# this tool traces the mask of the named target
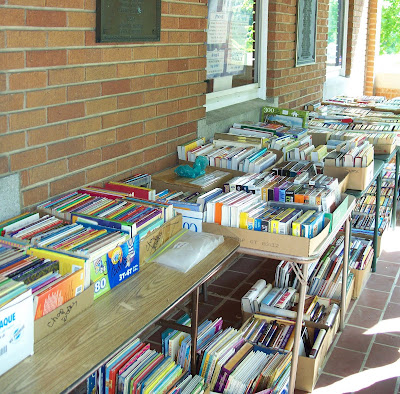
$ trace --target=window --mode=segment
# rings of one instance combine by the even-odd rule
[[[328,30],[327,62],[327,71],[338,70],[344,70],[345,56],[345,39],[347,32],[347,25],[344,23],[347,19],[348,5],[346,0],[330,0],[329,3]]]
[[[236,103],[257,98],[265,98],[266,76],[266,39],[267,25],[258,23],[259,17],[267,12],[267,0],[208,0],[207,56],[207,92],[206,107],[208,111]],[[262,17],[265,22],[268,17]]]

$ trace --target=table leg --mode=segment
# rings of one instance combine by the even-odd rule
[[[191,325],[191,372],[193,376],[197,373],[196,366],[197,343],[198,329],[198,315],[199,293],[199,287],[196,287],[192,294],[192,302]]]
[[[395,178],[394,193],[393,198],[392,215],[392,219],[391,223],[392,225],[392,229],[396,229],[396,218],[397,204],[397,200],[399,184],[399,175],[400,155],[400,151],[398,146],[397,148],[396,154],[395,171]]]
[[[380,213],[380,203],[381,191],[382,177],[382,173],[380,173],[377,178],[376,181],[376,199],[375,210],[376,208],[375,217],[375,223],[373,240],[374,254],[372,264],[372,272],[376,271],[377,254],[378,238],[378,233],[379,235],[378,229]]]
[[[345,236],[344,240],[343,263],[342,281],[341,302],[340,326],[340,331],[343,331],[345,324],[346,301],[347,295],[348,268],[349,252],[351,239],[350,226],[350,220],[351,219],[347,218],[345,224]]]
[[[301,338],[302,325],[303,321],[305,298],[307,286],[306,281],[300,280],[300,288],[299,297],[295,330],[293,347],[292,352],[292,359],[290,376],[289,387],[289,394],[293,394],[294,393],[297,369],[299,353],[299,349]],[[302,264],[302,271],[303,277],[307,280],[308,268],[308,264]]]

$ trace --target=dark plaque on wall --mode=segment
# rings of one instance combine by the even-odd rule
[[[96,42],[124,42],[147,41],[160,41],[161,11],[161,0],[97,0],[96,7]]]
[[[297,11],[297,32],[296,55],[296,66],[301,66],[316,63],[316,35],[317,13],[317,0],[298,0]]]

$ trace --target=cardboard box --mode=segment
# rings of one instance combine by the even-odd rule
[[[0,376],[27,357],[34,353],[34,325],[33,298],[30,290],[20,295],[0,309]]]
[[[151,256],[154,252],[162,246],[165,242],[182,229],[182,215],[178,215],[172,219],[168,221],[158,228],[148,233],[145,237],[140,240],[140,246],[139,250],[140,260],[140,265],[144,264],[146,259]]]
[[[315,237],[311,239],[303,237],[298,237],[290,235],[284,235],[266,232],[255,231],[237,228],[223,226],[213,223],[203,223],[203,231],[215,234],[236,238],[238,238],[240,242],[240,247],[255,249],[268,252],[280,253],[285,254],[303,257],[311,256],[318,247],[329,234],[330,226],[330,221],[327,220],[323,230]]]
[[[311,129],[309,129],[308,134],[311,136],[312,140],[312,144],[316,147],[320,145],[326,145],[326,144],[330,137],[332,133],[331,131],[326,131],[316,132]]]
[[[207,186],[203,187],[189,183],[197,178],[193,178],[179,177],[174,171],[176,167],[174,167],[152,175],[152,183],[151,187],[159,191],[166,189],[174,190],[178,191],[199,192],[206,192],[218,187],[222,188],[225,182],[234,177],[232,174],[224,169],[208,167],[205,169],[206,175],[217,170],[222,171],[226,173],[226,175]]]
[[[134,238],[130,238],[114,247],[110,248],[100,256],[93,254],[85,259],[84,257],[76,255],[48,249],[40,249],[32,248],[27,252],[38,257],[48,258],[54,260],[58,260],[66,258],[74,259],[76,265],[81,266],[84,264],[85,272],[85,289],[94,283],[94,299],[96,299],[139,271],[139,237],[135,236]]]
[[[46,336],[62,327],[75,317],[88,308],[93,304],[94,294],[94,284],[80,294],[48,314],[34,321],[34,343],[38,342]]]
[[[356,167],[344,167],[328,166],[324,166],[324,174],[330,176],[338,178],[347,174],[349,174],[349,177],[347,187],[349,189],[362,191],[369,185],[372,180],[374,172],[374,161],[372,161],[370,165],[364,168]]]
[[[271,166],[263,170],[262,172],[269,172],[275,165],[280,163],[284,161],[283,160],[284,155],[282,151],[273,149],[268,149],[268,151],[270,151],[276,154],[277,155],[277,159],[275,163]],[[207,168],[214,170],[220,170],[225,171],[230,173],[234,176],[241,176],[247,173],[247,172],[240,171],[236,170],[221,168],[220,167],[208,166]],[[183,165],[186,164],[191,166],[195,163],[189,161],[179,160],[179,164]]]

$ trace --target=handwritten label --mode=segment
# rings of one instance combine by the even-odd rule
[[[51,328],[55,325],[61,322],[61,324],[66,323],[70,314],[71,314],[72,310],[76,309],[78,305],[78,301],[74,299],[71,303],[67,304],[59,309],[58,313],[48,321],[47,326]]]

